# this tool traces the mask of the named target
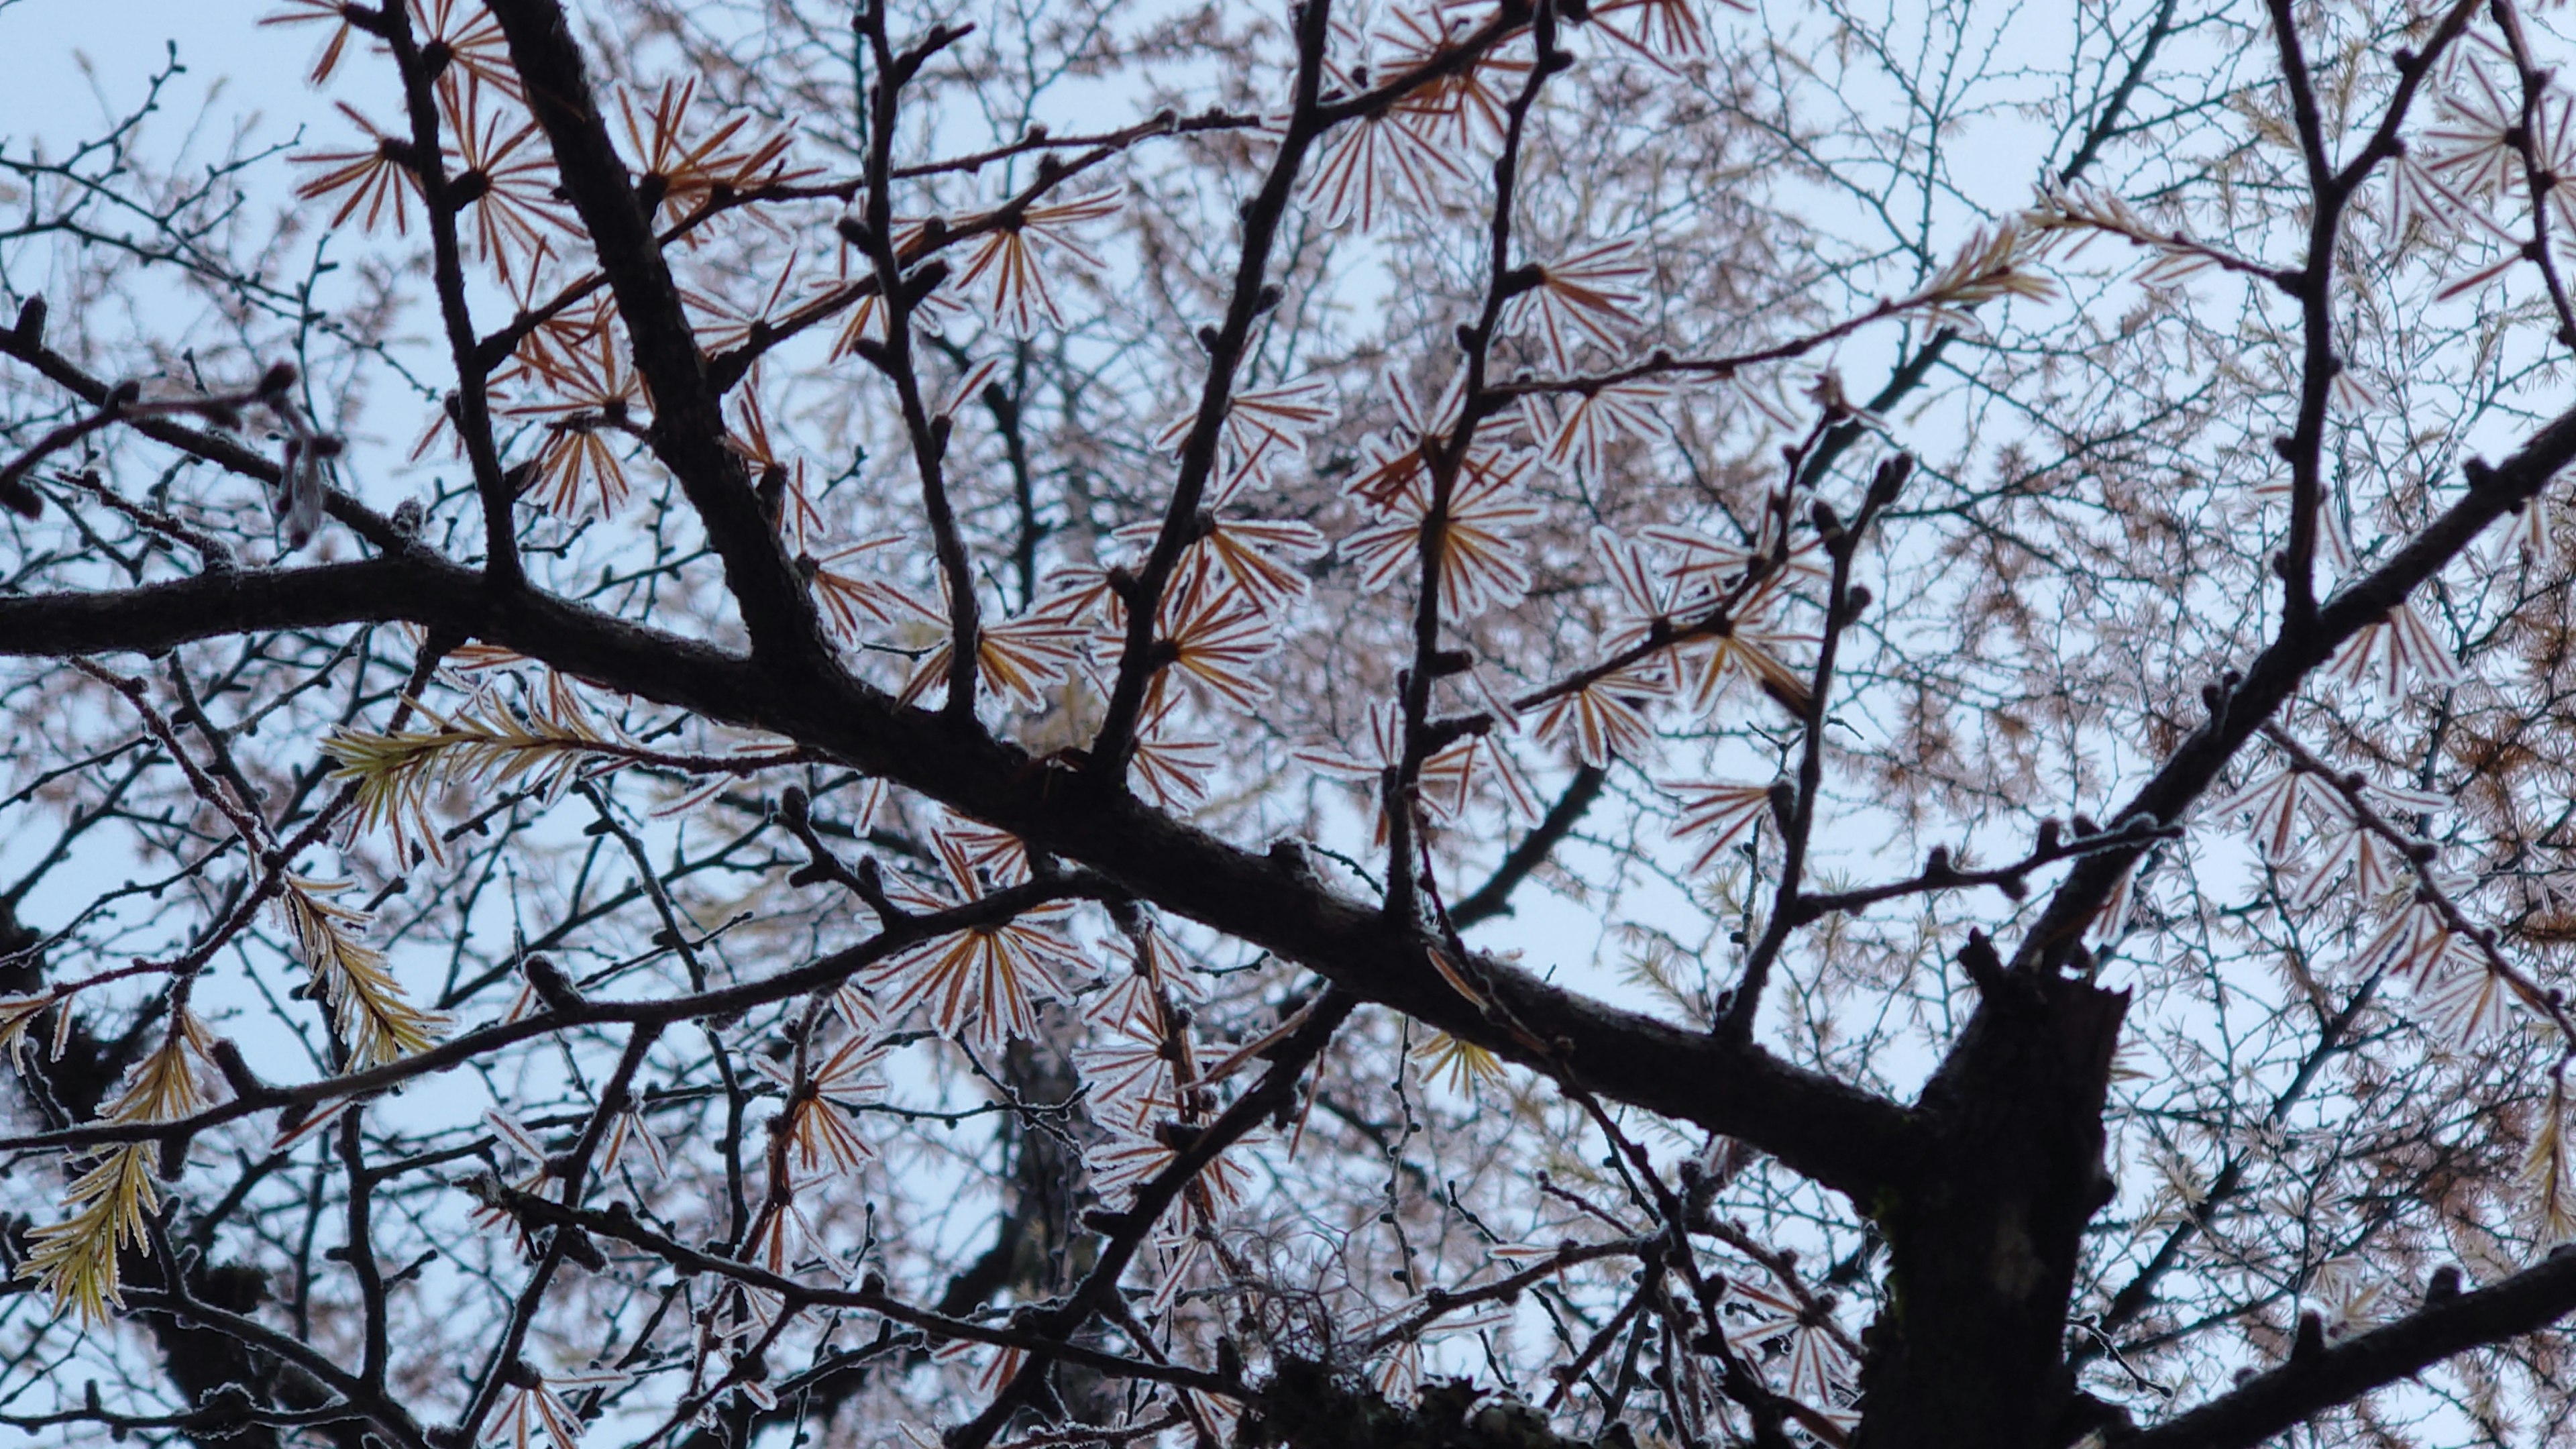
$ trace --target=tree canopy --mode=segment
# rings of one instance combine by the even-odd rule
[[[2134,1446],[2558,1443],[2575,1420],[2576,1187],[2565,1076],[2576,1049],[2576,527],[2559,474],[2576,455],[2576,104],[2569,37],[2513,0],[2083,0],[2068,7],[1674,0],[967,0],[279,0],[243,53],[297,57],[332,119],[288,133],[187,65],[98,81],[113,103],[0,148],[0,1042],[7,1043],[0,1420],[52,1440],[461,1449],[467,1445]]]

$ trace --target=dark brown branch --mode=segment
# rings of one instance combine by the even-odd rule
[[[934,262],[908,274],[896,246],[890,171],[903,87],[927,59],[965,33],[937,25],[898,56],[891,45],[884,0],[866,0],[853,24],[858,38],[870,48],[876,81],[865,99],[869,108],[867,184],[863,223],[844,230],[868,254],[880,288],[883,336],[879,343],[859,350],[893,385],[922,493],[923,506],[949,609],[950,649],[943,707],[953,720],[972,725],[980,672],[980,613],[972,564],[960,533],[943,469],[950,424],[930,417],[913,352],[912,315],[915,307],[940,280],[945,263]]]
[[[1531,14],[1532,60],[1520,89],[1507,105],[1501,153],[1492,166],[1494,190],[1487,229],[1487,285],[1477,320],[1457,333],[1464,361],[1461,391],[1465,404],[1450,434],[1424,452],[1431,492],[1417,538],[1418,578],[1413,625],[1413,660],[1400,677],[1401,752],[1383,804],[1388,840],[1386,910],[1396,919],[1410,919],[1415,909],[1414,835],[1417,823],[1414,803],[1423,769],[1446,740],[1429,724],[1433,692],[1439,673],[1442,585],[1448,546],[1448,512],[1483,415],[1492,345],[1506,305],[1524,280],[1511,265],[1521,158],[1530,114],[1548,80],[1572,60],[1558,48],[1556,10],[1551,0],[1540,0]],[[1427,858],[1420,879],[1429,882]]]
[[[2305,628],[2285,623],[2281,635],[2257,657],[2238,685],[2215,692],[2215,713],[2111,819],[2114,826],[2141,814],[2163,825],[2177,822],[2259,727],[2349,638],[2381,620],[2418,586],[2438,573],[2493,521],[2534,498],[2576,455],[2576,409],[2548,422],[2500,466],[2490,467],[2473,458],[2464,468],[2469,490],[2378,568],[2358,578],[2327,600]],[[2141,846],[2092,855],[2072,871],[2014,956],[2016,969],[2063,958],[2145,848]]]
[[[2122,1442],[2122,1449],[2248,1449],[2329,1409],[2417,1373],[2449,1357],[2545,1328],[2576,1308],[2576,1254],[2562,1250],[2544,1262],[2481,1290],[2427,1305],[2414,1314],[2332,1346],[2322,1346],[2248,1382],[2232,1392]]]
[[[1451,907],[1449,917],[1461,929],[1512,911],[1510,897],[1527,878],[1540,867],[1571,832],[1602,791],[1608,772],[1596,766],[1581,766],[1546,816],[1506,854],[1491,878]]]
[[[534,592],[493,597],[467,569],[419,555],[354,564],[196,579],[123,591],[0,599],[0,655],[48,655],[158,649],[217,635],[405,619],[507,646],[569,674],[718,720],[770,730],[897,781],[1101,874],[1134,895],[1303,965],[1359,994],[1534,1067],[1569,1070],[1599,1093],[1748,1141],[1833,1189],[1862,1194],[1902,1171],[1911,1138],[1910,1113],[1890,1101],[1781,1061],[1756,1045],[1732,1044],[1590,1000],[1497,960],[1476,967],[1505,1015],[1497,1021],[1458,993],[1429,961],[1430,936],[1330,890],[1293,853],[1255,854],[1162,815],[1129,796],[1104,800],[1008,745],[904,709],[836,669],[776,682],[741,657]],[[1535,1053],[1500,1022],[1545,1022],[1552,1049]],[[2576,418],[2563,441],[2576,452]]]
[[[495,0],[488,8],[501,26],[536,119],[549,140],[564,188],[596,250],[632,344],[636,369],[653,398],[652,449],[677,480],[702,522],[752,639],[755,656],[765,663],[814,665],[830,657],[803,586],[765,514],[740,456],[728,448],[720,394],[712,385],[676,285],[594,97],[584,60],[556,0]]]
[[[342,1396],[347,1403],[402,1449],[431,1449],[424,1431],[400,1403],[339,1367],[328,1356],[293,1337],[250,1318],[217,1307],[175,1285],[158,1290],[129,1290],[128,1307],[138,1313],[161,1313],[221,1333],[250,1348],[293,1365]]]
[[[222,434],[195,428],[161,413],[125,416],[119,420],[136,433],[274,489],[281,485],[283,475],[278,462]],[[22,362],[94,407],[104,407],[116,389],[34,338],[11,329],[0,329],[0,353]],[[394,552],[410,547],[409,540],[388,520],[338,490],[327,491],[325,511],[380,550]]]
[[[240,1096],[183,1119],[165,1122],[95,1122],[0,1139],[0,1148],[75,1148],[187,1135],[268,1110],[312,1106],[379,1091],[459,1066],[505,1046],[554,1034],[573,1026],[624,1023],[652,1029],[705,1017],[719,1017],[837,986],[865,968],[940,936],[1008,921],[1037,904],[1098,893],[1098,884],[1057,878],[1009,887],[947,911],[904,916],[863,942],[792,969],[748,982],[670,997],[629,1001],[582,1001],[477,1030],[381,1066],[303,1084]]]
[[[1834,520],[1821,499],[1816,503],[1817,526],[1832,562],[1822,640],[1803,710],[1801,751],[1789,818],[1782,827],[1782,857],[1774,907],[1763,933],[1747,954],[1744,968],[1719,1029],[1736,1040],[1750,1040],[1769,971],[1799,921],[1797,909],[1804,883],[1804,865],[1822,789],[1824,739],[1841,635],[1855,616],[1852,567],[1861,540],[1878,514],[1894,501],[1914,468],[1911,456],[1898,452],[1879,463],[1855,518],[1846,527]],[[1796,495],[1784,489],[1783,502]]]
[[[1170,1383],[1227,1396],[1241,1396],[1242,1386],[1204,1371],[1151,1363],[1096,1350],[1036,1331],[1015,1327],[999,1327],[913,1306],[893,1296],[873,1276],[856,1289],[827,1288],[778,1275],[756,1265],[695,1248],[650,1229],[620,1202],[603,1211],[569,1208],[550,1199],[487,1181],[483,1190],[516,1219],[531,1226],[571,1228],[640,1249],[684,1274],[709,1273],[776,1295],[795,1305],[860,1309],[923,1330],[935,1337],[1024,1349],[1035,1355],[1048,1355],[1116,1375]]]
[[[456,376],[454,421],[484,514],[486,570],[495,585],[511,589],[525,582],[515,534],[516,491],[504,476],[493,434],[488,379],[470,309],[457,221],[471,199],[460,200],[454,180],[445,174],[434,75],[413,32],[408,5],[386,5],[377,31],[391,50],[402,80],[415,164],[410,168],[421,193],[432,243],[432,278]]]
[[[1089,1274],[1061,1304],[1038,1316],[1037,1331],[1057,1340],[1070,1340],[1116,1292],[1126,1269],[1164,1215],[1224,1151],[1294,1103],[1296,1086],[1359,1001],[1347,991],[1327,991],[1303,1026],[1273,1050],[1273,1063],[1262,1079],[1201,1130],[1162,1170],[1138,1188],[1126,1210],[1115,1215]],[[1048,1354],[1034,1351],[991,1405],[975,1419],[944,1436],[947,1449],[982,1449],[1041,1385],[1051,1368]]]
[[[2524,255],[2535,263],[2559,323],[2560,345],[2576,349],[2576,302],[2571,302],[2549,233],[2550,196],[2563,182],[2539,150],[2540,138],[2549,135],[2550,121],[2545,111],[2550,79],[2531,54],[2518,11],[2511,0],[2489,0],[2489,13],[2506,42],[2521,86],[2520,129],[2511,137],[2521,160],[2530,211],[2530,236]]]
[[[2275,566],[2284,586],[2284,634],[2302,630],[2315,618],[2314,565],[2320,525],[2326,411],[2334,379],[2346,367],[2334,341],[2335,265],[2345,207],[2374,167],[2398,151],[2397,133],[2425,75],[2474,14],[2480,0],[2455,0],[2419,54],[2401,51],[2398,60],[2399,79],[2376,128],[2359,152],[2338,172],[2327,153],[2319,105],[2298,38],[2292,0],[2268,0],[2272,26],[2312,195],[2305,263],[2289,285],[2302,313],[2302,356],[2299,403],[2293,432],[2275,443],[2292,474],[2290,534]]]
[[[1918,874],[1904,879],[1828,893],[1802,894],[1792,908],[1799,924],[1836,912],[1852,912],[1893,899],[1939,891],[1992,886],[2019,900],[2026,876],[2037,869],[2104,850],[2133,847],[2140,836],[2172,840],[2180,837],[2178,828],[2132,825],[2112,832],[2046,843],[2025,856],[1999,867],[1971,868],[1950,864],[1946,850],[1941,848]]]
[[[1317,113],[1332,8],[1328,0],[1309,0],[1298,25],[1299,59],[1290,119],[1264,183],[1244,211],[1241,251],[1224,321],[1210,336],[1208,371],[1190,430],[1182,446],[1180,466],[1158,535],[1125,600],[1126,635],[1104,720],[1090,748],[1093,765],[1112,785],[1122,785],[1149,679],[1158,666],[1154,647],[1162,597],[1188,545],[1196,540],[1196,520],[1216,461],[1221,430],[1232,400],[1235,375],[1245,356],[1254,326],[1262,314],[1270,255],[1292,199],[1305,152],[1325,128]]]

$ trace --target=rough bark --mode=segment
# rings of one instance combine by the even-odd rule
[[[1889,1256],[1886,1307],[1868,1335],[1860,1449],[1926,1449],[1973,1444],[2003,1449],[2058,1449],[2075,1386],[2063,1356],[2066,1316],[2085,1224],[2111,1195],[2102,1160],[2102,1112],[2110,1065],[2128,998],[2078,978],[1983,972],[1985,1000],[1917,1106],[1925,1143],[1912,1173],[1869,1209],[1887,1237]]]

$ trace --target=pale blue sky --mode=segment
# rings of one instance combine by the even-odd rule
[[[329,102],[302,84],[303,72],[320,42],[317,26],[260,27],[255,20],[282,7],[258,0],[0,0],[0,54],[10,58],[0,90],[0,134],[15,151],[34,138],[60,143],[93,134],[111,107],[120,114],[140,99],[173,42],[187,71],[165,95],[165,114],[182,125],[198,111],[213,84],[227,86],[219,114],[255,109],[264,132],[284,138],[298,122],[329,114]]]

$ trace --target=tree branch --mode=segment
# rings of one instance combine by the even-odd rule
[[[1607,770],[1589,765],[1580,767],[1548,814],[1504,856],[1491,878],[1450,908],[1451,922],[1461,929],[1512,911],[1510,897],[1525,880],[1542,865],[1572,831],[1606,784]]]
[[[1361,995],[1540,1070],[1567,1070],[1598,1093],[1747,1140],[1825,1185],[1860,1197],[1903,1171],[1912,1138],[1910,1112],[1889,1100],[1782,1061],[1753,1043],[1730,1043],[1587,999],[1496,959],[1474,964],[1499,1016],[1461,995],[1429,958],[1436,943],[1424,930],[1333,892],[1292,848],[1259,855],[1163,815],[1129,796],[1102,800],[1010,745],[905,709],[835,667],[778,681],[737,656],[533,591],[493,597],[471,570],[417,554],[353,564],[196,579],[129,590],[0,599],[0,656],[160,649],[215,635],[405,619],[503,645],[569,674],[722,721],[768,730],[890,779],[1093,870],[1142,899],[1273,952]],[[1514,1035],[1509,1022],[1543,1022],[1554,1039],[1537,1051]],[[2576,416],[2569,419],[2563,445],[2576,453]]]
[[[754,492],[743,459],[727,447],[720,395],[712,385],[672,276],[594,98],[582,56],[556,0],[494,0],[487,8],[501,25],[532,110],[553,149],[565,192],[582,218],[627,329],[637,370],[652,396],[651,448],[678,481],[707,531],[759,658],[765,663],[813,665],[830,657],[810,602]]]
[[[147,414],[120,418],[121,423],[145,437],[263,484],[274,491],[284,476],[277,462],[226,435],[194,428],[165,415]],[[43,344],[39,336],[0,327],[0,354],[19,360],[96,408],[104,406],[115,388]],[[391,522],[335,488],[325,493],[325,511],[382,551],[397,552],[409,546],[409,541]]]
[[[2502,465],[2491,467],[2473,458],[2463,465],[2469,491],[2380,566],[2329,597],[2306,628],[2286,627],[2233,688],[2213,688],[2213,717],[2176,749],[2164,766],[2111,817],[2112,826],[2144,814],[2163,825],[2177,822],[2247,740],[2347,639],[2379,621],[2456,557],[2489,523],[2533,499],[2576,455],[2576,408],[2544,425]],[[2015,954],[2015,970],[2064,956],[2146,847],[2142,844],[2092,855],[2071,871]]]
[[[2348,1340],[2304,1354],[2294,1349],[2290,1361],[2217,1399],[2121,1442],[2123,1449],[2248,1449],[2319,1414],[2468,1350],[2498,1343],[2544,1328],[2576,1308],[2576,1254],[2562,1249],[2542,1263],[2475,1292],[2425,1304],[2418,1312]]]

